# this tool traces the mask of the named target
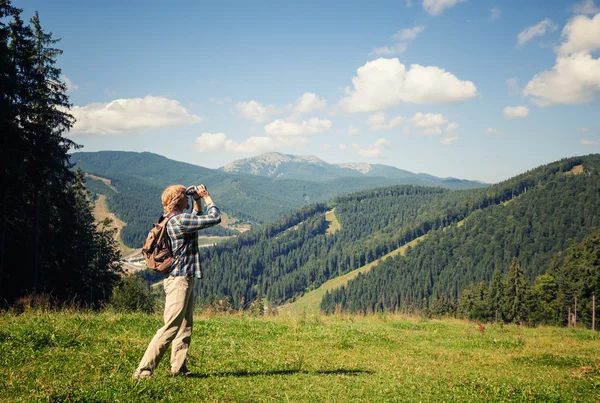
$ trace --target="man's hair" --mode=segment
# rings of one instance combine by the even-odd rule
[[[163,208],[165,213],[168,213],[175,209],[182,199],[186,198],[185,192],[186,188],[182,185],[170,185],[163,191],[161,199],[162,199]]]

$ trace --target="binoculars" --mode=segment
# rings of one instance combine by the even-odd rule
[[[188,196],[192,196],[196,193],[195,186],[190,186],[186,189],[185,194]],[[202,184],[198,186],[204,186]]]

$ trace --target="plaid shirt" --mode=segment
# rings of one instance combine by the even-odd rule
[[[176,260],[173,264],[173,270],[169,276],[185,276],[198,278],[202,278],[199,249],[197,239],[197,232],[202,229],[208,227],[213,226],[221,222],[220,211],[213,203],[207,206],[207,215],[201,215],[196,209],[191,213],[182,213],[171,218],[167,225],[167,231],[171,241],[173,254]]]

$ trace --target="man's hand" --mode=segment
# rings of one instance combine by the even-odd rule
[[[200,198],[205,198],[210,195],[209,194],[205,186],[203,185],[199,185],[195,187],[196,193],[199,197],[197,200]]]
[[[197,186],[197,192],[201,198],[205,198],[205,197],[209,196],[209,192],[208,191],[204,185],[201,185]]]
[[[212,198],[210,197],[209,193],[204,185],[199,185],[195,187],[196,195],[199,197],[194,199],[197,205],[197,211],[201,211],[200,200],[203,200],[204,202],[207,206],[211,204],[213,204]]]

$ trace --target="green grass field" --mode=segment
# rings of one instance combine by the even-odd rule
[[[335,214],[335,209],[328,211],[325,214],[325,220],[330,223],[326,232],[329,235],[335,234],[337,231],[341,229],[341,226]]]
[[[229,239],[233,238],[233,236],[202,236],[198,237],[198,245],[217,244],[225,241]]]
[[[123,255],[126,255],[133,252],[135,250],[127,246],[121,241],[120,235],[123,228],[128,224],[121,220],[115,215],[110,212],[106,203],[106,195],[98,195],[98,199],[94,202],[93,214],[96,221],[99,222],[103,221],[105,218],[109,218],[113,221],[110,227],[116,229],[115,238],[118,241],[120,250]]]
[[[253,318],[241,315],[225,316],[196,316],[194,334],[188,364],[195,375],[189,378],[170,377],[168,361],[162,362],[151,380],[132,380],[131,375],[155,331],[161,324],[160,315],[62,312],[26,312],[20,315],[0,313],[0,402],[38,401],[51,402],[324,402],[448,402],[515,401],[558,402],[565,401],[594,402],[600,395],[600,335],[589,330],[557,328],[526,328],[514,326],[487,325],[483,331],[474,323],[456,320],[431,320],[389,315],[323,317],[302,315]]]
[[[573,167],[570,172],[565,173],[565,175],[578,175],[584,173],[584,169],[583,165],[577,165]]]

